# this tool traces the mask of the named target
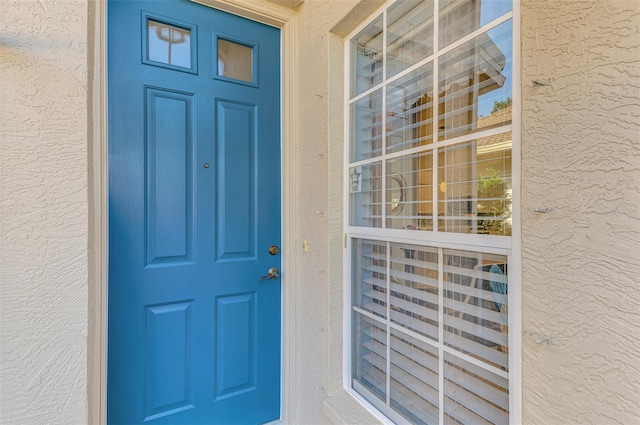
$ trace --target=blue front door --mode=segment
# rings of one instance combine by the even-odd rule
[[[109,187],[109,253],[107,419],[110,424],[156,423],[161,424],[260,424],[280,417],[280,369],[281,283],[275,269],[281,262],[280,243],[280,33],[277,29],[184,0],[166,1],[112,1],[108,5]]]

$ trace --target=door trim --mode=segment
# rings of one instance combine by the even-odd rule
[[[88,100],[90,158],[89,183],[90,227],[89,232],[88,321],[87,374],[88,424],[106,424],[106,413],[108,269],[108,206],[107,61],[107,1],[89,2],[88,31],[89,36],[88,45],[90,58]],[[296,282],[297,246],[296,231],[298,220],[295,204],[297,183],[295,137],[297,132],[295,100],[297,96],[296,89],[296,15],[293,10],[259,0],[190,0],[198,3],[276,27],[281,29],[281,89],[282,229],[282,278],[281,419],[282,423],[295,423],[294,408],[291,399],[295,381],[295,369],[292,364],[295,357],[296,335],[295,313],[296,285],[289,283]]]

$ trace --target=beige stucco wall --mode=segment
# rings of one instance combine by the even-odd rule
[[[298,94],[296,151],[298,172],[297,203],[299,230],[299,239],[308,241],[309,251],[298,254],[296,301],[297,320],[295,370],[297,388],[293,391],[292,421],[299,424],[318,424],[344,420],[341,416],[348,412],[350,416],[348,423],[374,423],[374,419],[342,392],[342,269],[343,241],[342,237],[343,97],[344,54],[342,38],[330,31],[339,23],[351,28],[361,20],[356,17],[343,22],[346,14],[358,4],[358,0],[314,0],[305,2],[298,8],[297,23],[299,46],[297,50],[299,71],[297,85]],[[382,2],[366,1],[368,9]],[[331,405],[325,403],[331,395]]]
[[[588,1],[584,0],[524,0],[522,10],[522,94],[523,100],[522,173],[523,323],[523,377],[524,421],[531,424],[619,423],[640,424],[640,67],[640,2],[633,0]],[[533,213],[538,206],[551,208],[548,214]],[[552,339],[552,345],[535,341],[546,336]],[[547,85],[537,86],[535,80]]]
[[[0,236],[0,424],[78,424],[86,421],[87,401],[88,183],[87,10],[87,2],[68,0],[2,0],[0,4]]]
[[[525,423],[640,423],[638,334],[640,257],[640,184],[638,22],[639,3],[635,0],[524,0],[522,5],[523,185],[523,382]],[[89,236],[91,128],[88,66],[94,53],[86,45],[93,32],[86,3],[79,0],[0,0],[1,121],[0,180],[1,228],[0,265],[0,423],[85,423],[87,419],[87,349]],[[342,390],[342,266],[343,54],[341,37],[381,0],[307,0],[298,8],[295,28],[298,37],[295,121],[297,129],[290,154],[295,158],[297,179],[291,203],[296,212],[294,264],[288,284],[296,286],[292,309],[286,313],[291,324],[293,346],[286,352],[293,367],[286,388],[291,397],[284,410],[288,424],[375,423]],[[552,210],[547,214],[535,214],[532,209],[545,206]],[[553,344],[535,342],[549,336]],[[302,241],[308,241],[308,253],[302,249]],[[359,12],[346,15],[359,3]],[[246,0],[256,5],[266,0]]]

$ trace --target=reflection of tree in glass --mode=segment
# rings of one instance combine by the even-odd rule
[[[495,101],[494,104],[493,108],[491,112],[492,114],[500,110],[505,109],[510,106],[511,106],[513,100],[509,97],[503,101]]]
[[[508,199],[506,191],[506,184],[499,171],[489,166],[486,170],[486,175],[478,175],[477,182],[477,186],[478,200],[477,205],[478,217],[488,217],[501,218],[497,220],[478,220],[478,233],[485,234],[511,235],[510,225],[505,220],[505,214],[507,211],[507,205]]]

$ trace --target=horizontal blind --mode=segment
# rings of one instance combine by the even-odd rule
[[[508,301],[508,270],[506,256],[492,254],[369,240],[353,239],[352,307],[353,321],[352,339],[353,353],[352,377],[360,392],[377,399],[376,406],[393,417],[401,417],[412,423],[438,424],[440,408],[444,410],[445,423],[508,423],[508,322],[506,317]],[[439,389],[441,361],[444,387]],[[444,406],[439,405],[439,391],[444,393]],[[442,282],[439,281],[439,263],[442,268]],[[444,356],[439,358],[439,351],[444,349]],[[439,323],[440,311],[444,320]],[[439,287],[444,292],[440,298]],[[443,339],[439,338],[441,328]]]

